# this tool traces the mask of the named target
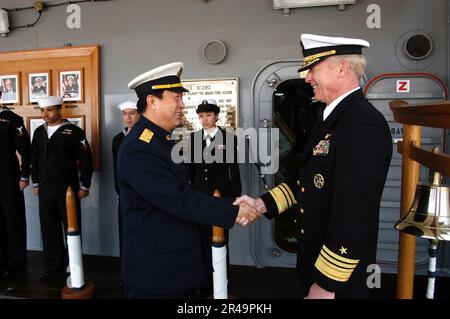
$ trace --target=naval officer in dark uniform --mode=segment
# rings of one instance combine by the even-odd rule
[[[377,242],[380,202],[392,154],[392,141],[388,125],[382,114],[365,98],[359,84],[360,77],[364,74],[366,64],[361,48],[370,46],[365,40],[302,34],[301,39],[304,58],[304,63],[299,71],[309,70],[305,80],[313,87],[316,100],[326,103],[323,118],[314,127],[299,158],[299,169],[296,181],[290,185],[286,183],[279,185],[256,200],[254,204],[270,218],[282,213],[296,204],[297,215],[294,221],[298,226],[298,238],[297,265],[302,284],[301,295],[310,298],[367,298],[369,294],[367,266],[376,263]]]
[[[112,145],[113,162],[114,178],[114,185],[118,198],[118,218],[119,240],[119,247],[120,257],[122,254],[122,215],[120,211],[120,194],[119,187],[117,179],[117,160],[119,149],[125,137],[130,131],[133,125],[139,120],[140,114],[135,101],[128,100],[117,105],[117,108],[121,111],[125,128],[113,138]]]
[[[46,278],[63,271],[67,262],[67,254],[64,242],[64,232],[67,228],[66,195],[67,190],[70,185],[77,196],[76,204],[79,224],[81,226],[80,200],[88,196],[93,170],[91,151],[83,130],[67,120],[62,118],[61,112],[62,104],[62,98],[52,96],[37,100],[45,123],[37,128],[34,133],[32,143],[32,176],[34,193],[39,196],[39,212],[45,264],[45,270],[40,274],[40,278]]]
[[[23,190],[29,185],[30,163],[30,144],[28,132],[24,126],[22,118],[10,110],[6,107],[1,107],[0,112],[0,167],[2,167],[2,172],[0,176],[0,278],[23,270],[26,266],[27,261],[26,238],[26,220]],[[16,153],[16,151],[20,156],[20,163]],[[2,94],[0,90],[0,99]]]
[[[200,230],[200,225],[217,225],[228,229],[237,222],[244,225],[255,220],[259,216],[256,210],[248,205],[233,206],[233,199],[214,198],[197,191],[193,191],[187,182],[183,163],[176,164],[171,157],[172,148],[174,144],[170,137],[171,131],[180,125],[183,114],[184,104],[182,98],[185,91],[179,79],[184,64],[176,62],[153,69],[137,77],[129,83],[128,87],[135,90],[139,99],[137,106],[141,113],[140,118],[123,142],[119,151],[118,164],[118,177],[123,217],[123,240],[122,277],[128,298],[188,298],[196,287],[203,285],[208,277],[208,267],[203,258]]]

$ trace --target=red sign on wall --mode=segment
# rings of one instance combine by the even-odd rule
[[[410,93],[410,80],[397,80],[396,83],[397,83],[396,88],[396,92],[399,93]]]

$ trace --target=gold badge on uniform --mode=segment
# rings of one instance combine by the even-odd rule
[[[314,183],[315,187],[319,189],[323,188],[325,181],[324,182],[324,177],[320,174],[316,174],[314,177]]]

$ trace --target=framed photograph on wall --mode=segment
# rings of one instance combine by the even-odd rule
[[[67,121],[68,120],[77,126],[84,130],[85,128],[85,116],[83,115],[79,115],[81,116],[76,116],[66,117]]]
[[[20,104],[20,75],[19,73],[15,74],[10,74],[0,75],[0,91],[2,92],[2,96],[0,100],[1,104]]]
[[[40,117],[28,117],[28,130],[30,137],[30,141],[32,141],[34,132],[38,127],[45,123],[45,121]]]
[[[50,71],[46,71],[48,72],[30,73],[28,75],[28,80],[29,86],[28,84],[29,102],[32,103],[36,103],[41,98],[45,98],[49,96],[51,91],[50,90],[50,82],[51,84],[50,75]]]
[[[59,94],[62,99],[66,102],[77,101],[83,101],[83,74],[82,69],[80,70],[64,71],[60,71],[59,76]]]

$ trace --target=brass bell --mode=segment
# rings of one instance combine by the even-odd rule
[[[428,239],[450,241],[450,194],[449,185],[440,185],[440,173],[434,173],[433,183],[419,183],[417,186],[414,200],[412,206],[407,214],[393,226],[398,230],[416,236]]]

